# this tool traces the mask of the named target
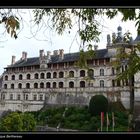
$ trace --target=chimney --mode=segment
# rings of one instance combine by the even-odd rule
[[[21,60],[24,60],[25,58],[25,53],[27,53],[23,51],[22,54]]]
[[[27,52],[25,52],[25,61],[27,61]]]
[[[11,65],[15,64],[15,60],[16,56],[12,56],[12,58]]]
[[[50,60],[51,58],[51,52],[49,51],[47,51],[47,59]]]
[[[109,33],[107,36],[107,45],[110,45],[111,43],[111,39]]]
[[[44,56],[44,50],[40,50],[40,58],[42,59]]]
[[[60,53],[59,52],[58,50],[54,50],[53,53],[54,56],[56,56]]]
[[[94,50],[97,50],[98,49],[98,45],[94,45]]]
[[[59,49],[59,57],[60,59],[64,59],[64,50],[63,49]]]

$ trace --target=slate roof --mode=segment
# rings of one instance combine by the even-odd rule
[[[64,59],[60,60],[62,59],[59,59],[59,55],[57,56],[51,55],[51,61],[48,63],[57,63],[66,62],[75,61],[79,59],[79,52],[75,53],[64,54]],[[27,58],[27,61],[23,60],[20,60],[18,61],[13,65],[8,66],[7,68],[17,67],[30,66],[35,65],[39,65],[39,57],[35,57],[31,58]],[[110,58],[111,56],[111,54],[108,54],[108,53],[107,49],[100,49],[102,50],[98,50],[96,51],[94,59],[105,58]]]
[[[136,39],[134,41],[135,43],[140,42],[140,35],[137,35]]]

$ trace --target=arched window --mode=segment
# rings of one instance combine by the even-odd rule
[[[19,90],[20,89],[22,89],[22,84],[20,82],[18,85]]]
[[[41,73],[40,76],[41,79],[44,79],[45,77],[44,73]]]
[[[74,77],[74,71],[70,71],[69,73],[69,77]]]
[[[80,77],[85,77],[85,70],[81,70],[80,73]]]
[[[14,89],[14,84],[11,84],[11,89]]]
[[[53,78],[57,78],[57,73],[55,71],[53,74]]]
[[[53,88],[56,88],[56,82],[53,82]]]
[[[13,100],[13,94],[10,94],[10,100]]]
[[[80,87],[85,87],[85,81],[80,81]]]
[[[40,88],[44,88],[44,83],[42,83],[44,82],[40,83]]]
[[[20,100],[21,97],[19,93],[17,96],[17,100]]]
[[[26,83],[26,88],[29,89],[30,89],[30,83]]]
[[[23,78],[22,74],[19,75],[19,80],[22,80]]]
[[[50,88],[51,87],[50,82],[47,82],[46,84],[46,88]]]
[[[115,80],[112,80],[112,87],[115,87]]]
[[[11,80],[15,80],[15,75],[12,75]]]
[[[104,76],[104,69],[100,69],[100,76]]]
[[[34,83],[34,88],[38,88],[38,83]]]
[[[31,78],[30,74],[27,74],[27,79],[29,80]]]
[[[39,100],[42,101],[43,99],[43,95],[41,93],[39,96]]]
[[[33,95],[33,100],[36,101],[37,99],[37,95],[35,95],[37,94]]]
[[[74,82],[70,81],[72,82],[69,82],[69,88],[74,88]]]
[[[88,78],[89,76],[92,80],[94,77],[94,70],[93,69],[89,69],[88,72]]]
[[[7,89],[7,84],[4,84],[4,89]]]
[[[35,73],[34,78],[37,79],[38,79],[38,73]]]
[[[59,72],[59,78],[63,78],[64,76],[64,72]]]
[[[59,88],[63,88],[63,82],[59,82]]]
[[[51,78],[51,73],[49,71],[47,74],[47,79]]]
[[[6,74],[5,79],[6,82],[8,80],[8,76]]]
[[[102,80],[100,80],[100,87],[104,87],[104,81]]]

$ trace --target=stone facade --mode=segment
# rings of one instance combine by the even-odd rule
[[[64,50],[55,50],[51,56],[51,52],[48,51],[46,56],[44,50],[39,50],[39,57],[29,58],[27,57],[27,53],[23,52],[20,60],[16,61],[14,55],[12,58],[11,65],[7,66],[2,76],[2,85],[0,95],[0,110],[7,110],[9,109],[14,111],[17,110],[24,112],[25,111],[35,111],[41,109],[45,105],[88,105],[91,97],[98,94],[104,95],[110,101],[116,101],[120,100],[126,108],[129,108],[130,96],[130,92],[129,85],[127,81],[123,82],[122,81],[118,82],[114,81],[116,74],[116,69],[110,64],[115,58],[116,51],[118,47],[123,47],[129,44],[123,43],[120,38],[115,44],[110,42],[110,38],[108,35],[107,40],[107,48],[100,50],[96,50],[96,56],[92,59],[88,60],[89,69],[82,69],[75,65],[75,63],[79,58],[79,53],[64,54]],[[140,82],[140,74],[137,74],[135,83],[139,87]],[[139,96],[139,89],[135,90],[137,98]],[[126,66],[127,65],[123,65],[121,69],[125,70]]]

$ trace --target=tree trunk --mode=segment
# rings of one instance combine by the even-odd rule
[[[130,113],[133,114],[134,114],[134,77],[133,75],[130,79]]]

